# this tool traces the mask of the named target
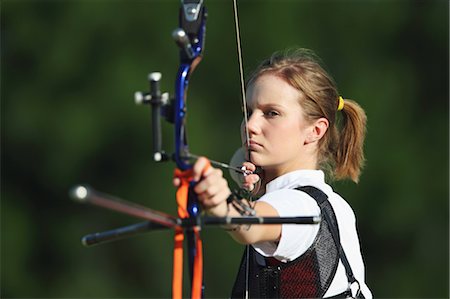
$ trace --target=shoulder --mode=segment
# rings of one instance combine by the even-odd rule
[[[280,216],[298,216],[300,211],[302,215],[317,215],[320,213],[320,209],[315,200],[310,196],[306,193],[295,189],[280,189],[266,194],[259,199],[258,202],[263,202],[268,204],[272,206],[277,211]]]
[[[342,197],[338,194],[333,192],[334,193],[328,194],[330,195],[327,194],[329,198],[329,201],[339,221],[339,218],[344,219],[348,222],[355,222],[355,215],[353,210],[348,202]]]

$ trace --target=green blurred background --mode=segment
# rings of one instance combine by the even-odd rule
[[[157,164],[151,161],[150,107],[138,107],[133,104],[133,92],[147,89],[146,75],[153,70],[163,72],[162,90],[172,92],[178,61],[178,50],[171,38],[171,31],[176,28],[179,0],[156,1],[88,0],[52,1],[2,0],[1,9],[1,298],[99,298],[170,297],[173,234],[168,231],[153,232],[121,241],[88,248],[79,243],[83,235],[139,222],[132,218],[70,201],[67,194],[70,187],[78,183],[87,183],[102,191],[169,213],[175,213],[174,189],[171,182],[173,164]],[[245,73],[249,73],[259,61],[277,50],[298,46],[311,48],[321,56],[336,80],[343,96],[357,100],[366,109],[369,121],[366,146],[367,164],[359,185],[348,182],[334,184],[336,190],[348,200],[355,210],[366,267],[367,282],[376,297],[448,298],[449,294],[449,36],[449,1],[239,1]],[[231,0],[206,0],[209,11],[205,57],[190,81],[188,133],[192,152],[227,162],[239,144],[240,104],[239,80]],[[204,229],[206,297],[227,297],[243,250],[219,229]],[[164,123],[165,146],[172,148],[172,127]]]

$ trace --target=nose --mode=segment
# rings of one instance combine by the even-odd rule
[[[260,130],[260,128],[257,114],[255,113],[253,113],[249,115],[247,119],[247,124],[245,124],[245,118],[243,121],[241,126],[242,128],[242,132],[244,138],[246,136],[246,132],[248,132],[249,138],[250,136],[259,134]]]
[[[256,113],[253,113],[249,115],[248,119],[247,128],[250,134],[255,134],[258,132],[259,132],[258,118]]]

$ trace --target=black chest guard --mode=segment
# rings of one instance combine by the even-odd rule
[[[327,199],[327,195],[317,188],[309,186],[296,188],[299,190],[305,192],[315,199],[319,206],[321,211],[321,215],[327,212],[330,217],[322,217],[318,233],[313,243],[307,251],[296,259],[287,263],[283,263],[273,258],[266,258],[256,252],[252,246],[247,247],[248,253],[244,252],[237,277],[232,292],[231,298],[244,298],[247,284],[250,298],[316,298],[323,297],[330,285],[335,275],[339,261],[339,249],[333,238],[330,226],[337,228],[337,221],[331,205]],[[247,281],[246,269],[248,264],[248,284]]]

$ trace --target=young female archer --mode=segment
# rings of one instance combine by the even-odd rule
[[[232,292],[232,297],[243,297],[246,293],[252,298],[290,298],[345,297],[350,296],[372,298],[371,293],[365,282],[363,260],[361,255],[354,214],[348,203],[325,182],[325,173],[336,179],[350,179],[357,183],[364,160],[363,149],[366,119],[365,113],[357,103],[340,97],[333,79],[321,66],[317,57],[310,50],[300,49],[290,53],[277,53],[262,63],[248,80],[246,95],[248,121],[243,126],[248,134],[243,134],[243,152],[249,153],[243,166],[254,173],[243,177],[242,186],[251,191],[260,184],[259,192],[262,196],[252,206],[257,216],[280,217],[321,215],[322,223],[313,225],[297,225],[293,224],[240,226],[230,225],[225,228],[237,242],[250,245],[242,260],[241,267]],[[204,210],[208,214],[220,217],[228,216],[237,217],[241,214],[230,201],[232,192],[220,169],[210,167],[204,171],[208,159],[200,158],[194,166],[194,179],[199,182],[194,189]],[[257,167],[262,170],[255,173]]]

